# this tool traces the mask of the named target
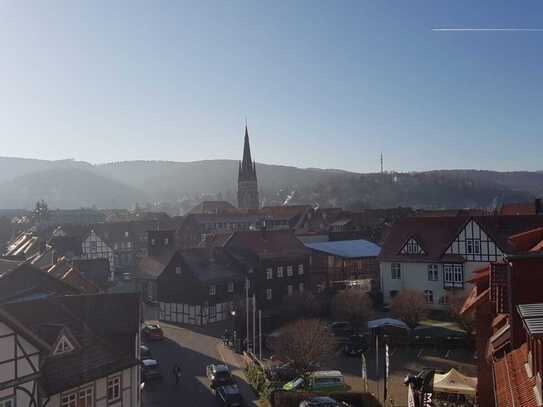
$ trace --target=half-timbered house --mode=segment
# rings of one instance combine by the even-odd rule
[[[401,289],[415,289],[423,292],[429,305],[435,308],[446,308],[449,290],[466,288],[466,281],[471,278],[474,271],[483,268],[492,262],[501,261],[506,255],[515,253],[516,249],[508,237],[543,225],[543,216],[479,216],[475,217],[455,216],[407,217],[396,222],[385,239],[379,259],[381,287],[384,303],[388,304]]]
[[[104,407],[109,406],[122,407],[135,406],[141,405],[139,357],[139,327],[140,321],[138,296],[134,294],[67,296],[9,303],[0,306],[0,406],[5,407]]]

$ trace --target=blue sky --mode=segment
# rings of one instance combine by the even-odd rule
[[[510,27],[543,28],[543,3],[499,1],[296,1],[291,2],[229,1],[98,2],[0,1],[0,155],[53,159],[74,158],[95,163],[139,159],[187,161],[218,158],[241,159],[244,117],[248,119],[253,154],[259,162],[309,167],[338,168],[364,172],[379,170],[379,153],[384,153],[385,169],[405,171],[448,168],[516,169],[543,170],[543,125],[543,32],[434,32],[433,27]]]

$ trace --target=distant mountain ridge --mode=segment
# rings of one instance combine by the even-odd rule
[[[20,158],[0,157],[0,208],[31,208],[38,199],[45,199],[52,208],[73,208],[95,206],[102,208],[121,208],[139,204],[169,202],[175,205],[185,200],[212,199],[216,197],[235,202],[238,160],[209,160],[189,162],[157,161],[128,161],[94,165],[83,161],[69,160],[50,161]],[[413,173],[362,174],[334,169],[302,168],[276,165],[256,164],[261,195],[265,204],[316,204],[323,206],[339,206],[351,208],[409,206],[430,208],[491,207],[503,202],[524,201],[543,195],[543,172],[503,172],[480,170],[441,170]]]

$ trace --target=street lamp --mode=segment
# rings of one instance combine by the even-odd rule
[[[232,344],[235,351],[237,351],[237,343],[238,341],[236,327],[237,326],[236,321],[236,317],[237,313],[235,308],[233,308],[230,310],[230,314],[232,318],[233,323],[233,327],[232,331],[233,333],[232,340]]]

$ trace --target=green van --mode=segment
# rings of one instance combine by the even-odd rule
[[[290,391],[302,390],[307,391],[329,393],[329,392],[344,391],[348,390],[348,386],[345,384],[343,374],[339,371],[318,371],[311,374],[307,382],[302,378],[300,377],[287,383],[283,386],[283,390]]]

